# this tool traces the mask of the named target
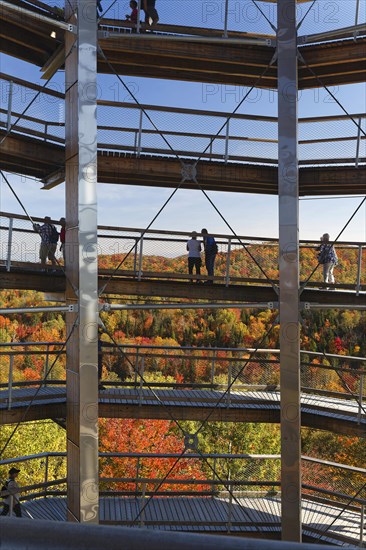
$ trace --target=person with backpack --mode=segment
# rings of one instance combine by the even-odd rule
[[[41,262],[41,266],[45,272],[47,265],[47,258],[51,261],[52,266],[56,266],[57,262],[55,256],[59,234],[55,226],[51,223],[51,219],[48,215],[44,219],[44,225],[34,224],[33,226],[34,230],[40,234],[41,240],[39,255]]]
[[[333,273],[334,268],[338,263],[338,258],[334,246],[330,242],[330,237],[328,233],[326,233],[320,238],[321,244],[318,248],[318,260],[319,264],[323,266],[323,279],[325,283],[335,284],[335,279]]]
[[[214,276],[214,267],[216,255],[218,252],[218,247],[214,238],[214,237],[208,235],[208,230],[204,228],[200,230],[203,237],[203,241],[205,254],[205,264],[209,278]],[[208,280],[205,284],[213,284],[213,280]]]
[[[22,517],[21,505],[20,504],[19,486],[16,479],[20,471],[19,469],[12,467],[9,471],[9,477],[2,488],[2,491],[6,491],[9,493],[4,500],[3,510],[0,515],[5,516],[9,514],[10,508],[12,506],[14,512],[17,517]]]

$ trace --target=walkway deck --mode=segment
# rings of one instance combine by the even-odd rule
[[[280,391],[231,391],[229,395],[217,390],[162,390],[114,388],[108,388],[99,393],[99,416],[111,418],[138,418],[192,420],[205,421],[209,415],[210,421],[280,423]],[[302,408],[302,425],[319,429],[329,430],[336,433],[366,437],[366,414],[359,415],[357,400],[348,398],[342,399],[330,396],[303,394],[301,398]],[[39,390],[36,398],[26,413],[27,406],[37,390],[32,388],[13,389],[11,397],[11,408],[9,408],[9,390],[0,391],[0,424],[13,423],[22,420],[26,421],[50,418],[66,418],[66,390],[64,386],[46,386]]]
[[[133,498],[100,498],[100,522],[104,524],[121,525],[173,531],[208,532],[242,534],[248,534],[262,538],[280,538],[281,523],[280,496],[263,496],[259,498],[248,497],[239,498],[230,505],[228,499],[215,497],[199,498],[169,497],[163,498],[153,497],[140,516],[140,512],[146,501]],[[327,543],[344,546],[359,545],[360,515],[352,510],[343,511],[335,506],[319,503],[303,499],[303,536],[319,543]],[[62,521],[66,521],[66,498],[49,498],[49,497],[23,503],[24,508],[36,519],[44,519]]]
[[[233,38],[233,43],[223,46],[218,35],[215,42],[201,43],[199,34],[205,36],[209,31],[211,40],[215,38],[215,33],[222,35],[222,29],[197,29],[190,27],[158,25],[152,36],[130,35],[129,24],[125,22],[125,29],[121,29],[121,20],[104,20],[102,30],[110,29],[111,35],[100,39],[100,45],[118,74],[148,77],[245,86],[258,85],[258,77],[269,64],[275,52],[275,45],[251,44],[235,43],[235,39],[246,37],[261,39],[264,35],[254,35],[243,33],[229,33]],[[64,64],[64,32],[51,23],[37,20],[24,14],[2,6],[0,17],[2,32],[1,51],[43,68],[47,77]],[[359,36],[356,40],[341,40],[319,44],[304,45],[300,47],[301,54],[307,63],[321,79],[322,83],[329,86],[363,81],[366,67],[365,38]],[[299,89],[318,87],[321,85],[305,65],[299,64]],[[277,88],[277,69],[274,63],[260,83],[260,87]],[[110,73],[112,69],[101,59],[98,64],[98,72]],[[29,4],[18,1],[19,5],[35,11]],[[50,16],[55,18],[50,7]],[[50,37],[55,31],[55,38]],[[178,34],[180,39],[176,40]]]
[[[138,156],[134,153],[116,152],[111,145],[110,151],[98,151],[98,182],[156,187],[175,188],[179,185],[183,189],[200,190],[196,183],[188,180],[182,183],[182,165],[180,160],[173,157],[142,154]],[[42,179],[46,182],[50,179],[56,184],[64,181],[64,167],[65,153],[63,145],[48,142],[13,131],[4,141],[1,146],[2,167],[4,170]],[[278,167],[231,161],[226,164],[218,161],[201,160],[197,165],[197,180],[205,191],[221,191],[278,195]],[[348,164],[342,165],[342,159],[339,159],[339,166],[323,166],[299,167],[299,196],[311,195],[320,196],[341,194],[346,195],[363,194],[366,177],[366,166],[361,164],[357,167]],[[184,158],[186,163],[196,163],[197,159]],[[0,140],[5,134],[5,130],[0,130]],[[185,156],[190,156],[188,151]]]
[[[110,270],[100,270],[99,271],[99,285],[100,289],[109,280],[108,284],[102,295],[138,296],[175,298],[235,302],[278,302],[278,295],[265,279],[259,286],[258,280],[247,279],[235,282],[235,278],[231,278],[230,285],[226,287],[223,280],[211,285],[197,285],[182,281],[186,275],[181,273],[154,272],[150,278],[148,273],[144,271],[144,278],[140,280],[130,272],[117,272],[110,281],[109,277],[114,273]],[[66,278],[59,267],[58,272],[50,274],[40,272],[40,264],[12,262],[11,272],[6,271],[5,266],[0,266],[0,286],[4,289],[33,290],[49,293],[64,293],[66,288]],[[354,289],[354,285],[335,285],[336,291],[332,292],[318,287],[324,284],[311,281],[301,295],[301,301],[310,303],[325,304],[331,307],[341,304],[351,306],[360,306],[365,305],[365,286],[361,284],[361,290],[358,294]],[[224,305],[229,308],[229,303]]]

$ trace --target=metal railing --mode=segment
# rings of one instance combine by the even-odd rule
[[[138,279],[162,279],[188,281],[207,281],[207,275],[188,275],[186,243],[191,237],[191,233],[186,232],[136,229],[111,226],[98,226],[98,255],[99,269],[113,270],[121,263],[116,275]],[[220,252],[216,256],[214,281],[228,286],[232,284],[265,283],[278,280],[278,240],[271,238],[215,234],[215,238]],[[40,239],[29,220],[25,216],[0,212],[0,262],[8,271],[25,263],[37,263]],[[335,271],[338,287],[361,292],[366,282],[366,243],[362,242],[355,243],[341,241],[336,244],[339,263]],[[320,243],[313,241],[300,241],[301,278],[305,281],[317,264],[317,249]],[[327,285],[322,281],[321,269],[318,269],[309,283],[324,289]],[[42,223],[43,219],[34,217],[35,221]],[[65,243],[70,248],[72,253],[72,243]]]
[[[232,395],[238,392],[252,392],[271,393],[280,391],[280,366],[278,349],[259,349],[253,354],[254,350],[250,348],[225,348],[175,346],[158,346],[131,344],[120,344],[118,349],[109,343],[102,342],[102,360],[104,368],[103,384],[108,388],[133,388],[137,390],[136,398],[140,403],[143,399],[145,390],[154,389],[183,389],[227,392],[225,402],[228,407],[232,404]],[[327,406],[327,397],[358,405],[354,411],[360,424],[365,415],[366,391],[365,377],[366,373],[366,358],[333,354],[328,354],[301,350],[301,389],[308,405]],[[7,391],[6,396],[1,399],[6,402],[8,410],[12,409],[14,389],[43,385],[59,387],[65,386],[65,351],[60,352],[63,342],[9,342],[0,344],[0,363],[1,367],[0,388]],[[43,357],[43,366],[39,368],[39,379],[26,380],[24,366],[26,357]],[[49,369],[50,359],[61,354],[51,375],[44,378]]]
[[[280,527],[280,455],[213,453],[200,453],[189,451],[182,456],[178,453],[134,453],[126,452],[114,453],[104,452],[99,454],[100,480],[100,498],[109,500],[133,499],[141,504],[148,504],[148,499],[154,498],[175,499],[180,498],[215,499],[226,504],[221,510],[220,520],[226,532],[230,532],[231,522],[240,527],[237,511],[241,506],[252,506],[258,499],[275,501],[278,512],[269,514],[260,529],[261,533],[276,526]],[[364,538],[364,514],[366,503],[365,469],[322,460],[302,455],[302,469],[303,529],[310,532],[320,539],[334,536],[338,540],[352,540],[362,545]],[[27,485],[20,488],[21,502],[25,503],[52,496],[61,497],[65,495],[65,477],[60,477],[66,469],[66,453],[51,452],[0,461],[0,475],[12,464],[20,465],[23,478],[27,480]],[[183,462],[181,470],[164,479],[156,475],[157,462],[164,471],[180,457]],[[119,522],[141,527],[145,525],[146,514],[139,514],[134,521],[122,517]],[[176,527],[187,523],[183,517],[173,520]],[[103,473],[106,466],[115,475],[106,477]],[[28,480],[37,478],[37,483],[29,484]],[[192,471],[200,470],[200,475],[193,476]],[[194,530],[194,520],[191,520],[190,528]],[[167,524],[172,524],[172,519],[166,518]],[[205,525],[210,527],[210,520],[206,520]],[[103,521],[114,520],[105,516]],[[159,524],[164,524],[164,519],[160,518]]]

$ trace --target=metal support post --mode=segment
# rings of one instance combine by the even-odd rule
[[[9,273],[10,272],[11,266],[11,253],[12,247],[13,227],[13,218],[9,218],[8,238],[7,255],[6,265],[6,269]]]
[[[225,164],[226,164],[228,160],[229,154],[229,128],[230,122],[229,119],[226,125],[225,144],[225,156],[224,154]]]
[[[11,410],[12,402],[12,397],[13,377],[13,368],[14,356],[10,354],[9,359],[9,366],[8,385],[8,410]]]
[[[216,476],[216,464],[217,460],[215,456],[213,460],[213,464],[212,481],[213,481],[211,490],[212,492],[212,497],[214,497],[215,491],[215,483],[214,483]]]
[[[362,255],[363,249],[362,245],[358,245],[358,252],[357,271],[356,290],[356,295],[358,296],[360,292],[361,288],[361,283],[362,259]]]
[[[96,0],[65,0],[65,19],[77,27],[77,37],[65,32],[65,51],[70,53],[65,58],[65,76],[66,90],[65,99],[66,115],[65,120],[66,210],[68,246],[66,250],[66,299],[68,304],[78,304],[78,313],[70,312],[66,314],[67,342],[66,350],[67,424],[67,517],[69,521],[92,524],[98,522],[99,509],[98,440],[98,308],[97,237],[97,130],[96,107],[97,83],[96,79],[97,65],[97,9]],[[71,262],[71,251],[76,251]]]
[[[360,424],[363,410],[363,394],[364,380],[364,376],[362,373],[360,376],[359,401],[358,406],[358,408],[357,423]]]
[[[139,125],[138,137],[137,152],[137,157],[140,157],[141,150],[142,148],[141,143],[142,145],[142,134],[143,116],[143,111],[142,109],[140,110]]]
[[[226,261],[226,267],[225,282],[225,286],[228,287],[229,286],[230,278],[230,271],[231,251],[231,243],[232,241],[230,237],[228,240],[228,247]]]
[[[47,141],[48,125],[46,122],[44,125],[44,132],[45,136],[44,137],[44,141]]]
[[[278,0],[277,42],[278,46],[278,142],[279,162],[278,167],[279,189],[279,266],[280,292],[280,365],[281,411],[281,492],[282,540],[301,542],[302,535],[301,516],[301,448],[300,433],[301,427],[300,410],[300,350],[299,317],[299,227],[298,157],[297,62],[296,0]]]
[[[8,102],[7,121],[7,131],[8,133],[11,127],[11,117],[12,109],[13,89],[13,81],[10,80],[9,83],[9,89]]]
[[[142,275],[142,271],[143,253],[143,235],[141,235],[139,249],[139,261],[138,276],[138,280],[141,281]]]

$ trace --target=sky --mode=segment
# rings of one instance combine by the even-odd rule
[[[210,85],[203,83],[177,82],[121,76],[141,103],[232,112],[247,90],[239,87]],[[168,189],[102,184],[98,186],[98,223],[128,227],[146,227],[172,192]],[[268,237],[278,237],[278,198],[264,195],[210,192],[209,196],[221,213],[238,235]],[[199,230],[204,226],[214,233],[231,234],[228,227],[200,191],[179,190],[153,225],[154,229],[181,231]],[[299,208],[300,216],[299,233],[300,239],[315,240],[326,231],[335,239],[360,203],[363,197],[323,198],[300,198]],[[8,173],[8,179],[29,213],[33,216],[49,215],[56,220],[64,215],[64,183],[49,191],[41,190],[42,183]],[[199,2],[195,0],[180,2],[157,0],[161,23],[191,24],[219,28],[223,23],[222,2]],[[300,34],[313,33],[353,23],[356,3],[352,0],[326,2],[319,0],[304,21]],[[251,32],[273,33],[270,26],[262,14],[254,10],[251,2],[238,3],[231,0],[232,11],[229,17],[229,28]],[[324,89],[301,92],[298,107],[300,117],[344,114],[340,107]],[[153,113],[158,128],[200,132],[215,132],[221,127],[222,119],[200,119],[193,125],[190,119],[166,117]],[[275,91],[255,89],[241,107],[239,113],[277,116],[277,96]],[[366,88],[364,84],[334,87],[330,90],[349,113],[362,113],[365,109]],[[1,59],[1,71],[36,83],[45,84],[40,78],[39,68],[3,55]],[[99,98],[132,101],[114,75],[98,75]],[[364,204],[339,239],[345,241],[366,241],[366,208]],[[21,214],[22,210],[3,180],[1,181],[0,200],[1,210]],[[42,115],[63,118],[63,106],[58,104],[32,106],[31,116]],[[128,110],[118,115],[125,125],[136,125],[136,111]],[[263,129],[246,128],[242,125],[232,125],[230,129],[236,136],[258,131],[263,135]],[[129,13],[128,2],[117,2],[107,16]],[[323,148],[322,152],[310,150],[308,155],[343,155],[344,151]],[[52,87],[63,90],[64,73],[60,70],[52,80]],[[269,19],[275,23],[274,5],[260,3]],[[317,137],[322,128],[312,126],[303,130],[307,137]],[[99,124],[107,124],[111,114],[99,108],[98,115]],[[244,154],[242,142],[231,145],[230,154]],[[338,124],[325,130],[342,136],[345,126]],[[365,21],[365,1],[361,0],[359,21]],[[311,4],[302,4],[300,18],[306,13],[305,6]],[[3,88],[1,95],[4,105],[7,98]],[[258,145],[258,156],[267,152]],[[272,127],[270,137],[277,138]],[[272,149],[268,148],[269,158],[272,158]],[[146,144],[160,146],[156,141]],[[361,154],[365,155],[365,140]],[[105,7],[112,3],[104,0]],[[352,148],[345,153],[352,155]],[[354,131],[347,126],[346,132]]]

